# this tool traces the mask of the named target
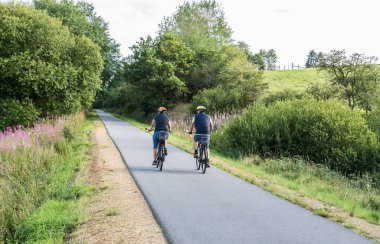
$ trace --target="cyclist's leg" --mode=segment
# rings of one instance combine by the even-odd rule
[[[169,136],[169,132],[167,132],[167,136],[164,144],[164,154],[167,155],[167,141]]]
[[[158,142],[159,144],[158,138],[158,134],[156,131],[154,132],[152,138],[153,136],[153,163],[155,163],[158,151]]]
[[[209,160],[210,158],[210,152],[209,148],[210,144],[210,135],[208,136],[207,145],[206,156]]]
[[[194,157],[196,156],[198,152],[197,153],[198,149],[198,145],[200,138],[200,136],[198,135],[194,135]]]

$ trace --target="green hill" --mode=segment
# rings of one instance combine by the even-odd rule
[[[325,73],[321,72],[316,69],[310,69],[291,70],[273,71],[265,71],[264,76],[264,82],[268,84],[268,90],[265,92],[268,94],[278,92],[286,89],[298,91],[303,91],[307,88],[309,84],[316,83],[326,84],[328,82]]]

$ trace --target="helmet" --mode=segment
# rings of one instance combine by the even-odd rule
[[[164,107],[159,107],[158,110],[159,112],[163,112],[168,110]]]
[[[204,106],[199,106],[195,109],[198,110],[206,110],[206,107]]]

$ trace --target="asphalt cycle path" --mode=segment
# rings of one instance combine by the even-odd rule
[[[162,172],[152,165],[152,136],[131,125],[100,110],[96,110],[120,152],[128,168],[147,201],[169,242],[182,244],[189,243],[194,244],[199,243],[216,244],[229,243],[272,243],[290,244],[305,243],[336,243],[349,244],[374,243],[374,242],[346,228],[259,188],[215,167],[208,168],[205,174],[200,174],[195,167],[195,162],[191,154],[168,144],[168,155],[164,163]]]

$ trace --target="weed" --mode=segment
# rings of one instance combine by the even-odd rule
[[[108,210],[107,208],[106,215],[107,216],[113,216],[118,215],[118,213],[117,209],[113,208],[109,208]]]

